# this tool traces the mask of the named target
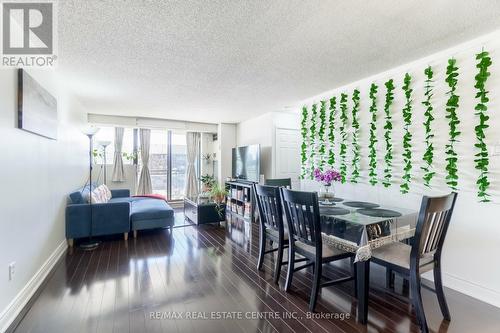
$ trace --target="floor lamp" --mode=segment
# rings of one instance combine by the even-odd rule
[[[106,168],[107,163],[106,154],[106,148],[112,143],[109,141],[99,141],[98,144],[102,147],[103,151],[103,184],[107,185]]]
[[[82,131],[89,139],[89,198],[90,220],[90,228],[88,240],[80,244],[80,247],[85,250],[93,250],[99,246],[99,242],[92,239],[93,222],[92,199],[92,180],[93,158],[93,137],[99,130],[99,128],[93,126],[89,126]]]

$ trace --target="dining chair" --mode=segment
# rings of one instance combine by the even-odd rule
[[[282,265],[288,262],[283,263],[283,256],[284,248],[288,246],[288,234],[284,231],[283,213],[279,188],[274,186],[266,186],[254,184],[253,186],[259,214],[260,231],[259,229],[259,255],[257,267],[260,271],[262,268],[265,254],[272,253],[277,251],[277,259],[275,263],[274,282],[278,284]],[[272,248],[273,243],[277,243],[278,247],[266,251],[266,244],[269,239]]]
[[[309,306],[309,310],[313,312],[315,308],[319,289],[336,284],[354,280],[354,274],[347,277],[321,282],[322,276],[322,265],[331,262],[346,258],[352,258],[354,254],[323,245],[321,233],[321,223],[317,192],[307,192],[295,191],[281,188],[281,194],[287,222],[289,234],[288,239],[289,239],[288,258],[295,258],[296,253],[306,258],[309,262],[298,267],[294,267],[294,260],[289,260],[285,287],[285,291],[288,291],[291,285],[294,272],[313,265],[314,274]]]
[[[421,281],[420,274],[433,269],[435,289],[441,311],[445,320],[450,321],[450,315],[443,289],[441,267],[441,255],[444,242],[453,211],[457,196],[455,191],[448,195],[437,197],[423,197],[417,221],[415,235],[411,246],[400,242],[394,242],[372,250],[372,262],[385,266],[388,271],[397,273],[410,281],[410,286],[412,302],[416,312],[421,331],[425,333],[429,331],[427,324],[421,296]]]
[[[291,188],[291,178],[279,178],[281,179],[275,178],[277,179],[266,179],[265,181],[265,185],[272,186]]]

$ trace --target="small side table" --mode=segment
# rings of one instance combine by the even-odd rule
[[[225,204],[219,204],[219,209],[214,202],[203,202],[205,203],[198,202],[198,199],[190,198],[184,198],[184,212],[185,218],[198,225],[210,223],[217,223],[225,221],[226,212],[225,211]]]

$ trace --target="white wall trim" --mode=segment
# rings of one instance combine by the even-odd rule
[[[496,290],[483,286],[468,280],[466,280],[450,273],[442,272],[443,276],[443,285],[458,292],[462,293],[471,297],[487,303],[496,307],[500,308],[500,292]],[[422,275],[424,278],[433,282],[434,281],[432,272],[429,272]]]
[[[67,248],[67,244],[66,240],[63,240],[35,274],[8,305],[0,314],[0,332],[5,332],[16,318],[40,286],[50,272],[51,272],[55,265],[65,252]]]

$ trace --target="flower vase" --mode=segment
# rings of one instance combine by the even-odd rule
[[[330,205],[334,203],[329,200],[334,198],[334,189],[332,185],[333,184],[323,184],[320,190],[320,197],[323,199],[322,204],[326,205]]]

